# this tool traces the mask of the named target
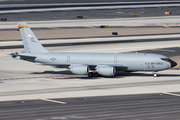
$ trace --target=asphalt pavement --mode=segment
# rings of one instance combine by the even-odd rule
[[[90,97],[71,98],[61,99],[54,99],[30,100],[12,101],[0,102],[0,118],[3,120],[59,120],[63,119],[70,120],[118,120],[116,119],[130,120],[179,120],[180,106],[180,100],[179,102],[180,97],[179,93],[157,93],[155,94],[148,94],[126,95],[112,96]]]
[[[112,9],[88,10],[79,10],[61,11],[53,11],[35,12],[28,12],[20,13],[22,12],[17,13],[13,13],[1,14],[1,18],[7,18],[7,21],[41,21],[50,20],[68,20],[91,19],[95,19],[114,18],[131,18],[131,14],[139,14],[138,18],[139,17],[144,17],[163,16],[170,16],[179,15],[180,13],[179,8],[178,6],[174,6],[172,7],[164,7],[161,9],[157,8],[159,7],[150,8],[152,7],[146,8],[142,8],[144,7],[138,8],[120,9]],[[167,15],[165,15],[165,12],[171,12],[171,14]],[[77,18],[77,16],[81,16],[84,18]],[[134,18],[133,16],[132,18]],[[1,22],[3,22],[2,20]]]
[[[13,5],[8,5],[2,6],[1,5],[0,10],[14,10],[23,9],[21,10],[30,9],[37,9],[44,8],[42,9],[49,8],[59,8],[76,7],[102,7],[109,6],[107,7],[114,6],[121,6],[138,5],[165,5],[174,4],[174,6],[175,6],[180,3],[179,1],[174,1],[170,2],[166,1],[167,2],[162,1],[158,1],[154,2],[150,1],[152,2],[107,2],[103,3],[105,2],[95,3],[78,3],[80,4],[75,3],[67,4],[68,3],[64,4],[57,4],[59,3],[53,4],[44,4],[36,5],[38,4],[32,5],[17,5],[19,4]]]

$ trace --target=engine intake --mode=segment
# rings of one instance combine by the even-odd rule
[[[90,68],[88,66],[84,65],[71,65],[70,67],[70,71],[74,74],[85,75],[89,73]]]
[[[101,66],[97,66],[96,69],[98,74],[105,76],[114,76],[116,72],[116,68],[114,67],[103,65]]]

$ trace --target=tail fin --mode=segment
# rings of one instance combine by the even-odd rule
[[[23,41],[25,52],[26,53],[41,53],[48,52],[41,44],[36,37],[32,31],[28,26],[27,23],[23,22],[19,22],[18,24],[17,22],[18,27],[20,30],[21,36]]]

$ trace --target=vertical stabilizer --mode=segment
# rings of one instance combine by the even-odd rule
[[[18,27],[20,30],[21,36],[23,41],[25,52],[26,53],[41,53],[48,52],[41,44],[32,31],[28,26],[27,23],[23,22],[19,22],[18,24],[17,22]]]

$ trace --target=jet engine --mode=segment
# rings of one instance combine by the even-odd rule
[[[70,71],[74,74],[85,75],[89,73],[90,68],[88,66],[82,65],[71,65],[70,67]]]
[[[98,74],[105,76],[114,76],[116,72],[116,68],[115,67],[107,66],[97,66],[96,69]]]

